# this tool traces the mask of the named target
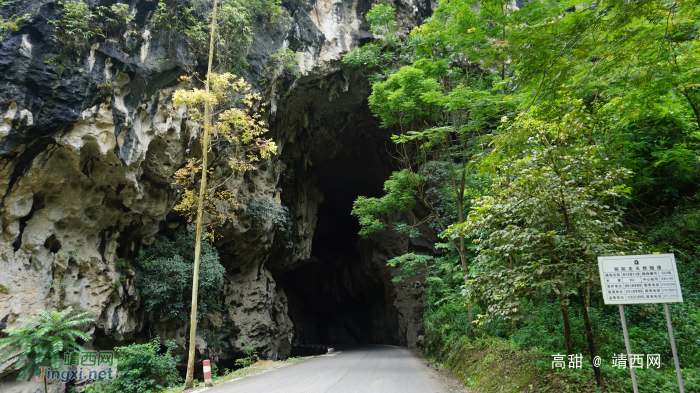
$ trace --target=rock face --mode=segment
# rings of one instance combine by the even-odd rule
[[[0,292],[0,329],[18,326],[17,318],[31,316],[36,309],[73,305],[96,316],[94,348],[104,348],[146,339],[151,332],[177,341],[184,355],[186,327],[170,321],[154,321],[141,304],[134,271],[116,263],[121,259],[129,262],[158,235],[165,236],[184,225],[171,210],[179,198],[169,179],[197,146],[198,126],[186,118],[184,108],[173,106],[171,96],[185,70],[196,68],[198,63],[181,37],[140,30],[139,49],[129,52],[122,43],[109,40],[94,45],[63,72],[43,62],[56,54],[47,20],[55,18],[55,2],[43,3],[29,21],[0,41],[0,284],[9,290]],[[231,178],[226,185],[241,201],[236,218],[218,230],[222,237],[216,244],[227,272],[223,298],[227,309],[207,315],[203,323],[209,333],[197,338],[198,355],[224,363],[239,357],[246,343],[254,342],[264,357],[288,356],[292,344],[324,341],[389,343],[412,346],[421,328],[421,293],[394,287],[384,261],[414,247],[410,240],[387,233],[359,242],[348,212],[356,195],[380,196],[382,183],[392,171],[387,130],[381,130],[365,104],[370,89],[362,72],[342,67],[342,55],[360,43],[372,40],[363,16],[371,8],[368,0],[310,0],[301,5],[293,1],[283,3],[293,22],[257,31],[254,44],[248,51],[249,81],[255,87],[274,50],[285,46],[300,54],[301,77],[279,74],[265,88],[272,134],[282,151],[258,170]],[[272,221],[256,220],[246,213],[251,200],[286,206],[293,218],[289,238],[281,239]],[[430,13],[431,3],[403,0],[396,2],[405,31]],[[0,365],[0,391],[33,391],[30,385],[14,384],[13,369]],[[144,21],[139,0],[130,7]],[[308,296],[326,300],[310,302]]]

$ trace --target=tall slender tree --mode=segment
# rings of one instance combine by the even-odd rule
[[[196,341],[197,311],[199,267],[199,262],[201,251],[202,225],[202,220],[204,208],[204,197],[206,192],[207,178],[207,159],[209,147],[209,132],[211,124],[211,101],[209,96],[210,90],[210,83],[214,53],[214,43],[216,24],[217,0],[213,0],[213,5],[207,74],[205,89],[206,97],[204,104],[205,109],[202,142],[202,175],[199,194],[196,223],[196,238],[193,279],[192,294],[192,303],[190,321],[190,330],[189,341],[188,362],[185,385],[188,389],[193,387],[193,381]]]
[[[253,93],[250,84],[230,73],[218,74],[213,71],[216,44],[217,10],[217,0],[213,2],[207,75],[204,89],[192,88],[195,78],[188,76],[180,77],[184,87],[173,94],[174,105],[186,105],[189,119],[202,124],[201,144],[201,161],[194,158],[189,159],[187,165],[174,173],[174,183],[183,190],[183,196],[175,209],[196,222],[196,236],[190,323],[190,338],[186,387],[191,388],[193,383],[197,313],[199,268],[203,227],[210,228],[209,236],[214,240],[213,229],[234,217],[233,210],[237,203],[236,197],[226,186],[226,182],[238,171],[256,170],[255,161],[268,159],[278,151],[274,141],[261,137],[268,129],[259,112],[260,108],[256,104],[261,98],[259,94]],[[209,153],[215,153],[213,162],[209,162]],[[209,168],[210,164],[217,165],[220,171]],[[225,66],[225,62],[219,62],[219,66]]]

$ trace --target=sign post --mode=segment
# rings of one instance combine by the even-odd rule
[[[663,303],[666,315],[667,325],[679,384],[680,392],[684,393],[684,388],[675,343],[668,305],[667,303],[683,302],[682,294],[674,254],[665,254],[598,257],[600,277],[605,304],[617,304],[619,307],[628,358],[633,384],[634,392],[638,393],[636,378],[631,356],[631,350],[623,306],[625,304]]]
[[[633,366],[632,359],[631,347],[627,328],[623,305],[619,303],[619,310],[623,329],[623,333],[625,341],[628,362],[630,369],[634,393],[638,393],[638,389],[635,371]]]
[[[667,303],[664,303],[664,307],[665,311],[668,330],[671,344],[672,352],[674,359],[677,377],[681,393],[684,393],[684,387],[677,353],[672,325],[668,305]]]

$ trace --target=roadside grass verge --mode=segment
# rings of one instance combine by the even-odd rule
[[[266,360],[261,360],[250,366],[239,369],[217,377],[211,378],[214,386],[237,379],[246,377],[283,367],[292,363],[297,363],[311,358],[313,356],[307,356],[305,357],[295,357],[280,361]],[[170,388],[163,391],[165,393],[181,393],[185,391],[184,384],[179,386]],[[204,388],[204,382],[202,381],[195,380],[194,388]]]
[[[453,340],[444,345],[436,359],[430,359],[440,363],[468,387],[477,391],[487,393],[495,392],[502,393],[536,392],[567,393],[594,393],[600,391],[595,385],[592,367],[587,359],[583,360],[581,369],[552,369],[552,355],[539,349],[525,350],[518,347],[510,341],[502,338],[489,337],[469,340],[465,338]],[[673,368],[659,369],[636,369],[639,392],[662,393],[679,391]],[[629,370],[610,367],[610,359],[603,359],[602,369],[606,382],[606,392],[613,393],[631,392],[632,388]],[[700,369],[683,369],[682,372],[686,393],[700,393]]]

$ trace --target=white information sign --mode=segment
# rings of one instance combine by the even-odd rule
[[[683,302],[680,284],[674,254],[665,254],[598,257],[600,275],[605,304],[670,303]]]

